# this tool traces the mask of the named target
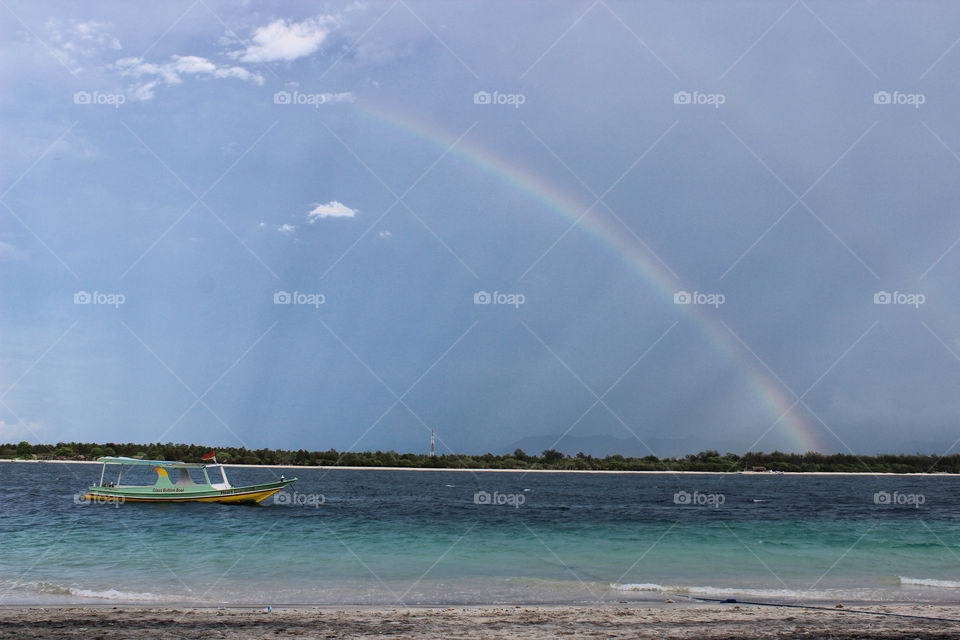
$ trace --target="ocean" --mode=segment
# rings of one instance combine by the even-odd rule
[[[613,602],[695,597],[802,603],[911,602],[956,604],[960,599],[960,479],[949,476],[846,476],[771,474],[598,474],[240,468],[227,469],[234,486],[297,476],[298,482],[257,506],[205,504],[88,504],[77,498],[100,475],[98,464],[0,463],[0,604],[133,603],[228,605],[335,604],[508,604]]]

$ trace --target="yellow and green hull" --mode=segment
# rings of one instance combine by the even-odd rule
[[[184,502],[257,503],[276,493],[297,479],[225,489],[216,489],[211,486],[176,487],[172,485],[147,487],[90,487],[84,499],[95,501],[124,502]]]

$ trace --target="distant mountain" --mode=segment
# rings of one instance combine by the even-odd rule
[[[528,454],[538,454],[547,449],[554,449],[572,456],[580,452],[597,457],[602,457],[618,454],[628,457],[643,457],[651,454],[651,448],[654,455],[661,458],[684,455],[688,453],[696,453],[704,448],[692,439],[671,439],[659,437],[642,438],[650,450],[634,437],[621,438],[605,434],[593,436],[581,436],[554,434],[531,436],[518,440],[508,445],[494,449],[492,453],[500,454],[511,453],[519,448]]]

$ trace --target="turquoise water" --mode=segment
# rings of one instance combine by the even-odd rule
[[[0,604],[58,602],[341,603],[402,603],[406,604],[582,602],[663,598],[665,594],[795,601],[884,601],[957,602],[960,598],[960,500],[955,477],[854,477],[763,475],[593,475],[468,472],[238,469],[228,471],[235,486],[294,475],[301,479],[277,498],[257,507],[204,504],[78,504],[74,497],[99,475],[98,465],[0,463],[0,480],[7,496],[0,521]]]

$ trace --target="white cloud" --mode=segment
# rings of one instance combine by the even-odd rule
[[[209,73],[213,73],[217,68],[215,64],[206,58],[195,56],[174,56],[175,61],[173,65],[177,72],[188,74]]]
[[[180,76],[176,70],[175,63],[170,63],[163,65],[145,62],[143,58],[135,57],[120,58],[114,63],[113,68],[119,71],[121,75],[139,78],[145,76],[155,76],[159,78],[167,84],[176,84],[180,82]]]
[[[131,80],[125,91],[129,98],[136,101],[148,101],[155,98],[157,90],[165,86],[179,85],[188,77],[210,77],[220,79],[235,79],[260,85],[264,84],[264,76],[246,68],[250,64],[278,61],[292,61],[317,52],[333,30],[340,26],[340,14],[320,15],[298,21],[279,19],[254,29],[250,41],[242,48],[223,52],[219,60],[193,55],[174,55],[162,62],[149,61],[141,57],[125,57],[117,59],[108,68]],[[81,69],[78,58],[91,56],[105,49],[120,50],[120,42],[104,31],[109,25],[94,20],[67,24],[52,20],[46,24],[51,45],[65,64],[77,70]],[[323,94],[325,102],[353,102],[356,98],[351,92]],[[234,38],[222,38],[220,44],[225,47],[238,46]],[[351,6],[350,11],[359,10],[363,5]]]
[[[161,84],[171,86],[180,84],[185,76],[211,76],[217,78],[232,78],[252,82],[259,85],[263,85],[264,77],[237,66],[222,65],[203,57],[174,55],[169,62],[160,64],[149,62],[137,57],[121,58],[114,63],[113,68],[117,70],[124,76],[133,78],[137,81],[128,89],[132,99],[143,101],[148,101],[155,97],[155,89]]]
[[[296,225],[284,224],[278,227],[278,231],[284,234],[289,234],[293,233],[296,229]]]
[[[29,257],[27,253],[4,241],[0,240],[0,261],[16,261],[25,260]]]
[[[256,29],[252,37],[253,43],[242,50],[230,54],[242,62],[253,63],[271,62],[280,60],[291,61],[315,53],[339,21],[334,15],[321,15],[308,18],[300,23],[279,19]]]
[[[236,66],[224,67],[217,68],[214,72],[214,76],[218,78],[233,78],[253,82],[259,85],[263,85],[263,77],[257,74],[251,72],[241,67]]]
[[[137,101],[147,101],[152,100],[155,96],[154,90],[159,83],[158,81],[152,81],[132,86],[130,89],[130,97]]]
[[[112,25],[94,20],[66,24],[58,20],[50,20],[44,25],[48,34],[49,45],[63,62],[75,72],[82,71],[82,59],[91,57],[104,50],[120,50],[122,46],[119,40],[105,31]]]
[[[388,230],[383,230],[378,232],[378,236],[382,238],[387,238],[392,237],[392,232]]]
[[[315,204],[313,209],[307,213],[307,221],[311,224],[315,223],[317,220],[330,217],[347,217],[351,218],[356,215],[357,210],[350,208],[338,201],[333,200],[325,204]]]

